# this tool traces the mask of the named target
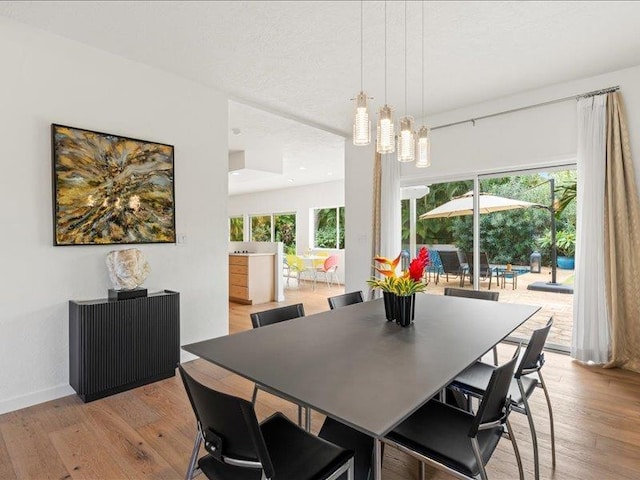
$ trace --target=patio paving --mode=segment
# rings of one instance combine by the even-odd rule
[[[554,316],[554,323],[549,335],[547,343],[569,348],[571,344],[573,316],[573,294],[545,292],[526,289],[528,285],[535,282],[547,282],[551,280],[551,268],[543,268],[541,273],[527,273],[519,275],[516,289],[512,289],[511,284],[507,284],[504,289],[497,286],[494,278],[490,290],[500,292],[499,301],[504,302],[538,305],[543,308],[515,332],[514,336],[528,339],[532,331],[545,325],[550,317]],[[432,276],[427,288],[428,293],[443,293],[445,287],[452,287],[459,288],[459,278],[450,276],[448,283],[445,276],[441,276],[439,283],[435,284]],[[573,276],[574,271],[557,269],[557,283],[563,283]],[[480,290],[488,290],[488,281],[480,280]],[[463,288],[472,289],[467,279]]]

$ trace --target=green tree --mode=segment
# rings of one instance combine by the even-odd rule
[[[283,242],[285,252],[290,253],[295,253],[296,249],[296,215],[292,213],[290,214],[282,214],[274,215],[274,231],[275,241]]]
[[[230,241],[243,241],[243,237],[244,219],[243,217],[230,217]]]
[[[271,216],[262,215],[264,216],[257,216],[251,217],[251,241],[262,242],[271,242]]]

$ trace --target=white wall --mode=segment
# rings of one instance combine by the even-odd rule
[[[576,100],[565,102],[479,121],[475,125],[467,124],[434,131],[432,135],[432,167],[423,170],[417,169],[412,165],[403,165],[402,184],[427,184],[459,178],[469,177],[475,174],[521,168],[542,167],[575,160],[577,137]],[[636,182],[640,182],[640,66],[585,79],[556,85],[433,116],[429,120],[429,125],[436,126],[587,92],[619,85],[626,110],[631,139],[632,153],[636,167]],[[371,250],[371,219],[372,199],[370,194],[373,168],[373,150],[360,149],[347,145],[345,158],[346,170],[345,188],[347,192],[346,209],[349,228],[345,238],[348,274],[345,287],[347,291],[361,288],[364,281],[370,274],[371,257],[362,253]],[[356,246],[355,252],[350,248]]]
[[[0,57],[3,61],[0,94],[0,127],[4,168],[0,193],[2,211],[0,308],[0,413],[72,393],[68,383],[68,300],[105,298],[110,284],[104,260],[108,252],[125,246],[52,247],[51,137],[50,123],[58,123],[175,145],[176,219],[178,235],[187,237],[183,245],[139,245],[153,269],[144,285],[151,291],[170,289],[181,292],[181,344],[228,333],[227,294],[227,100],[222,94],[169,74],[0,17]]]
[[[312,246],[313,219],[311,210],[317,208],[345,206],[345,192],[344,181],[328,182],[284,189],[229,196],[229,216],[242,215],[246,214],[252,215],[296,212],[296,242],[299,255]],[[344,282],[344,268],[338,268],[338,276],[341,282]],[[349,229],[349,220],[345,218],[345,230]],[[345,265],[342,253],[341,254],[341,265]]]

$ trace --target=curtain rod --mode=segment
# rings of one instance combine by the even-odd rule
[[[472,118],[465,120],[450,123],[433,127],[429,130],[437,130],[467,123],[471,123],[475,126],[476,121],[526,110],[546,106],[571,100],[576,100],[601,94],[614,92],[620,89],[619,85],[607,88],[571,96],[545,102],[512,109],[495,113]]]

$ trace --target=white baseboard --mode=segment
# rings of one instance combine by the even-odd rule
[[[62,384],[52,388],[4,400],[0,400],[0,415],[6,413],[25,408],[41,403],[53,400],[76,393],[70,385],[66,384]],[[197,359],[198,357],[182,350],[180,353],[180,361],[182,363]]]
[[[62,384],[52,388],[0,401],[0,414],[3,414],[52,400],[76,393],[69,384]]]

